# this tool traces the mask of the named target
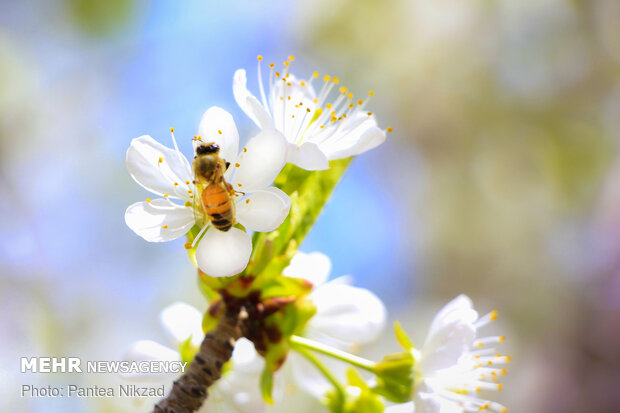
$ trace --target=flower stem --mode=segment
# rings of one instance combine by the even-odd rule
[[[304,347],[300,346],[293,346],[292,348],[296,351],[303,356],[317,368],[334,387],[338,395],[338,405],[341,406],[345,403],[345,388],[338,380],[320,360],[313,354]]]
[[[357,356],[321,343],[299,336],[294,335],[289,339],[292,345],[297,351],[301,348],[309,349],[326,355],[348,363],[357,367],[374,373],[375,369],[376,363],[367,359]]]

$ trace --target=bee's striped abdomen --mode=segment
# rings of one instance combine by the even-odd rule
[[[202,192],[201,196],[204,209],[209,219],[215,228],[221,231],[227,231],[232,227],[234,218],[233,202],[228,191],[222,185],[208,185]]]

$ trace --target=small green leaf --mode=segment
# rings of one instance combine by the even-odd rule
[[[191,362],[198,351],[198,347],[194,346],[192,343],[191,336],[186,340],[179,344],[178,349],[182,361],[185,362],[191,363]]]

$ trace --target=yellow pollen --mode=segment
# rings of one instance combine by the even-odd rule
[[[168,197],[169,195],[168,194],[164,194],[164,197]]]
[[[500,343],[504,342],[505,340],[505,336],[500,336],[498,340]]]
[[[372,112],[367,112],[368,117],[369,116],[372,116]]]
[[[346,112],[345,114],[342,115],[343,118],[346,118],[347,116]]]
[[[162,227],[163,229],[167,229],[169,227],[167,225],[163,225]]]
[[[291,96],[289,96],[288,95],[287,100],[291,100]]]
[[[301,81],[300,84],[302,87],[306,85],[305,81]]]
[[[192,204],[188,201],[186,201],[184,205],[187,207],[190,207]]]
[[[190,195],[189,198],[192,199],[195,197],[192,195]]]
[[[349,108],[352,108],[356,105],[354,103],[350,103],[349,106]]]
[[[152,199],[148,198],[147,197],[146,202],[150,203],[152,201],[150,200]]]
[[[310,108],[307,108],[306,110],[309,114],[311,112]]]
[[[465,389],[458,389],[454,391],[455,393],[463,395],[467,395],[470,393]]]
[[[497,391],[502,391],[503,389],[503,385],[504,384],[500,383],[498,384],[497,385]]]
[[[482,348],[483,347],[483,343],[481,342],[476,342],[475,344],[478,348]]]
[[[510,363],[511,361],[511,357],[509,356],[505,356],[505,359],[506,363]]]
[[[221,136],[222,132],[221,130],[220,130],[218,130],[218,134],[220,134]]]
[[[347,96],[347,98],[352,99],[354,95],[353,93],[349,93]]]
[[[294,61],[295,60],[295,56],[291,55],[289,55],[288,58],[290,61]]]
[[[257,58],[260,62],[261,61],[263,60],[263,56],[262,55],[258,55]]]
[[[331,103],[327,103],[326,106],[327,109],[331,109],[332,108],[332,104]]]
[[[339,89],[342,94],[346,94],[348,90],[347,88],[343,86],[344,87],[342,87]]]
[[[480,355],[475,355],[474,358],[479,359],[480,357]]]
[[[339,78],[337,77],[333,77],[333,79],[332,79],[335,84],[338,84],[339,82]]]
[[[478,409],[479,411],[483,411],[484,409],[484,407],[483,406],[479,406]]]
[[[246,151],[247,153],[247,149],[245,146],[243,149],[244,154]]]
[[[508,408],[504,407],[501,411],[500,413],[508,413]]]
[[[178,186],[179,184],[176,182],[174,182],[174,186]]]
[[[331,79],[332,78],[328,75],[325,75],[323,78],[323,79],[325,82],[329,82]]]
[[[290,66],[290,62],[289,61],[285,61],[284,64],[287,68],[288,67]]]
[[[506,375],[507,371],[506,368],[502,368],[500,371],[501,376],[502,375]]]
[[[480,393],[481,392],[481,388],[480,387],[476,387],[475,390],[476,393]]]
[[[235,167],[239,167],[241,165],[239,163],[235,163]]]
[[[190,250],[192,247],[192,243],[190,242],[186,242],[184,245],[185,249]]]
[[[287,82],[287,84],[286,82],[287,86],[291,86],[292,85],[291,82]]]
[[[363,103],[363,99],[362,101],[361,99],[357,101],[357,104],[360,105]]]
[[[488,365],[492,365],[493,363],[490,359],[487,363]]]
[[[270,63],[269,66],[271,68],[273,68],[275,66],[274,63]]]
[[[240,183],[237,184],[238,187],[242,187],[242,184]]]
[[[158,161],[159,163],[163,163],[163,158],[161,157],[159,157]]]
[[[387,130],[388,133],[390,133],[394,130],[393,129],[392,127],[388,127]]]
[[[497,310],[493,310],[491,313],[490,317],[491,321],[495,321],[496,320],[498,315],[498,311]]]
[[[190,181],[186,180],[185,182],[188,186],[190,183]]]
[[[314,103],[318,103],[318,98],[315,98],[313,101]]]
[[[280,75],[280,74],[277,70],[275,73],[276,77],[279,77]]]
[[[170,129],[173,134],[174,132],[174,127],[171,127]]]
[[[188,190],[188,194],[191,194],[193,191],[192,190]]]
[[[373,96],[374,94],[374,90],[373,92],[372,90],[368,92],[369,97],[370,96]]]
[[[497,376],[497,373],[494,371],[492,371],[491,374],[493,376]]]
[[[324,127],[324,125],[321,125],[320,128],[323,129]]]
[[[250,199],[248,199],[250,198],[246,199],[245,203],[246,201],[246,204],[249,204],[250,203]]]
[[[314,78],[318,78],[319,77],[319,73],[318,72],[314,72],[313,75]]]

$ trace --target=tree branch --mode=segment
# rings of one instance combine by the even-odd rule
[[[221,375],[223,365],[231,358],[236,340],[242,337],[242,322],[247,317],[247,313],[243,307],[234,306],[234,308],[228,307],[215,328],[205,336],[199,350],[188,369],[180,378],[175,381],[170,393],[155,406],[154,413],[192,413],[200,409],[208,394],[207,390]]]

